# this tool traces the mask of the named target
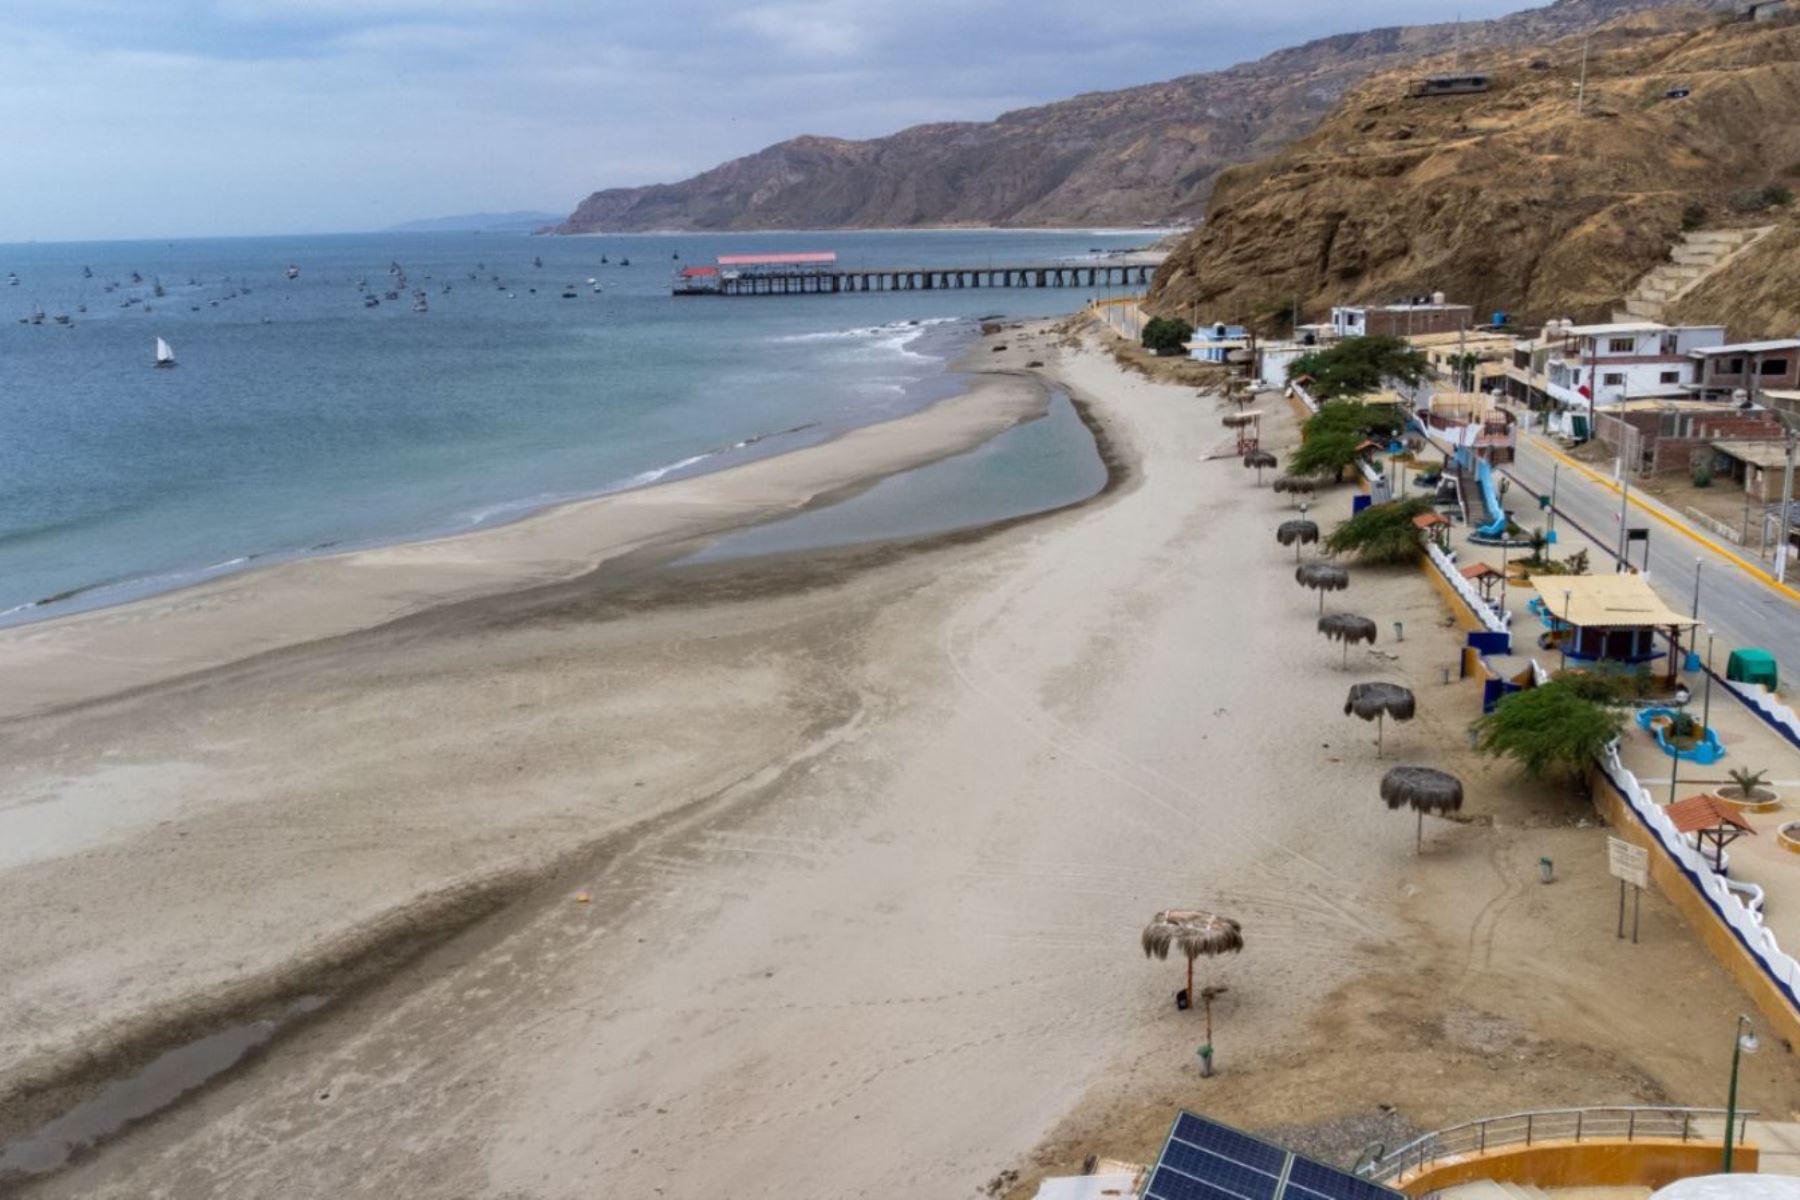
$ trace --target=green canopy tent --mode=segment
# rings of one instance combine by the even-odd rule
[[[1751,648],[1733,651],[1728,661],[1727,674],[1728,680],[1762,685],[1772,692],[1776,690],[1778,683],[1778,668],[1774,656],[1765,650]]]

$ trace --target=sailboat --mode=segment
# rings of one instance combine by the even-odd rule
[[[166,341],[159,336],[155,341],[155,367],[160,368],[174,368],[177,364],[172,349]]]

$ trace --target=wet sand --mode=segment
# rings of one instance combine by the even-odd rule
[[[648,550],[591,572],[592,541],[507,558],[557,564],[528,591],[473,570],[458,550],[419,549],[426,570],[469,580],[469,597],[449,604],[393,586],[380,593],[404,618],[279,650],[10,721],[5,814],[62,813],[41,845],[0,868],[0,952],[12,966],[0,987],[0,1140],[35,1125],[160,1048],[317,994],[328,1002],[227,1077],[28,1191],[41,1196],[967,1196],[1007,1171],[1130,1148],[1172,1101],[1277,1124],[1367,1107],[1373,1065],[1417,1122],[1457,1118],[1458,1091],[1427,1086],[1449,1028],[1484,1076],[1523,1047],[1563,1054],[1564,1075],[1531,1075],[1555,1102],[1600,1102],[1682,1089],[1711,1064],[1638,1046],[1579,964],[1611,929],[1529,892],[1525,848],[1497,852],[1487,830],[1531,813],[1558,837],[1596,837],[1495,770],[1468,763],[1480,824],[1427,823],[1427,858],[1412,855],[1412,823],[1374,798],[1385,765],[1459,739],[1469,691],[1437,682],[1461,639],[1416,571],[1360,572],[1342,602],[1381,621],[1384,641],[1342,670],[1271,531],[1288,508],[1229,456],[1214,400],[1120,372],[1107,355],[1044,332],[1009,331],[998,370],[1039,358],[1105,433],[1118,484],[1090,503],[979,535],[671,570]],[[1212,906],[1244,920],[1250,949],[1217,969],[1223,1089],[1209,1094],[1191,1076],[1199,1025],[1170,1005],[1180,968],[1142,960],[1137,931],[1156,909]],[[1369,729],[1340,714],[1348,683],[1379,676],[1412,683],[1424,710],[1377,762]],[[1673,927],[1629,968],[1676,980],[1705,1011],[1733,1002],[1703,953]],[[129,644],[95,637],[63,650],[81,663],[70,696],[138,676]],[[1398,980],[1439,1017],[1438,1037],[1394,1025]],[[1509,959],[1497,912],[1510,908],[1546,952]],[[980,389],[970,428],[1016,421],[1005,394]],[[1791,1099],[1791,1080],[1772,1066],[1750,1088]],[[1283,407],[1266,404],[1278,452],[1295,436]],[[770,466],[771,505],[806,493]],[[1358,1022],[1377,1023],[1402,1045],[1369,1049]],[[1547,962],[1559,984],[1550,994],[1519,984]],[[1322,517],[1350,508],[1346,489],[1320,497]],[[1256,1080],[1288,1079],[1284,1108]],[[206,660],[180,645],[158,667]],[[697,533],[717,506],[693,499]],[[1577,1055],[1569,1031],[1602,1047]]]

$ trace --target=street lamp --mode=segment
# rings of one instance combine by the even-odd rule
[[[1561,660],[1559,669],[1566,670],[1567,658],[1567,643],[1573,631],[1573,627],[1569,619],[1572,602],[1572,590],[1565,588],[1564,593],[1565,605],[1562,616],[1563,628],[1560,632],[1558,642]]]
[[[1737,1023],[1728,1096],[1727,1118],[1722,1161],[1722,1173],[1732,1173],[1734,1133],[1740,1058],[1742,1053],[1755,1053],[1760,1046],[1753,1026],[1748,1016],[1740,1015]]]
[[[1713,678],[1712,669],[1712,655],[1715,632],[1709,627],[1706,631],[1707,641],[1707,647],[1704,667],[1706,674],[1703,703],[1702,732],[1703,738],[1705,729],[1709,727],[1710,705]]]

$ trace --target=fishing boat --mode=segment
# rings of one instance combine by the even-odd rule
[[[619,263],[619,265],[626,267],[630,266],[630,261],[628,257],[622,257]]]
[[[565,286],[561,294],[561,298],[568,299],[578,298],[578,294],[573,284]]]
[[[285,271],[285,277],[289,280],[294,280],[300,275],[300,269],[297,265],[289,263]]]
[[[534,256],[533,265],[536,268],[540,268],[544,265],[540,256]]]
[[[88,278],[90,279],[94,276],[90,266],[83,266],[83,278]]]
[[[11,286],[20,286],[20,280],[16,273],[9,273],[8,278],[8,284]]]
[[[155,339],[155,358],[154,365],[158,368],[174,368],[177,363],[171,347],[164,339],[159,336]]]

